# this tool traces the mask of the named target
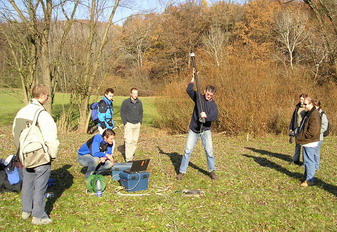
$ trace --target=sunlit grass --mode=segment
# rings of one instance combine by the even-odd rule
[[[20,108],[24,106],[22,94],[21,90],[15,89],[1,89],[0,94],[0,125],[8,125],[12,124],[14,119],[15,115]],[[154,103],[156,97],[144,97],[140,96],[140,100],[141,100],[143,104],[144,112],[143,125],[153,125],[153,120],[157,113]],[[52,113],[55,118],[59,117],[62,111],[63,107],[68,108],[70,100],[69,94],[61,93],[56,93],[53,106],[53,111]],[[117,125],[121,125],[120,111],[120,107],[124,99],[128,98],[124,96],[114,96],[114,119],[117,123]],[[92,96],[92,102],[100,100],[103,97],[99,96]],[[78,118],[78,112],[74,120]]]
[[[204,152],[200,142],[195,147],[187,174],[182,181],[176,181],[175,176],[183,153],[186,137],[166,135],[163,131],[143,126],[136,159],[150,158],[149,173],[149,190],[134,192],[145,196],[125,196],[115,193],[119,186],[117,181],[109,181],[102,198],[86,194],[82,167],[77,162],[77,150],[91,135],[74,133],[60,134],[59,138],[61,142],[58,160],[53,163],[52,177],[56,179],[57,185],[48,190],[55,192],[55,198],[48,201],[47,208],[54,223],[42,227],[32,226],[30,222],[19,219],[21,203],[19,195],[14,193],[1,193],[0,210],[0,230],[9,231],[28,231],[32,230],[59,231],[88,231],[92,230],[109,231],[335,231],[337,219],[337,180],[335,152],[337,148],[336,137],[327,137],[322,148],[321,168],[316,175],[317,179],[315,187],[303,188],[299,186],[303,173],[303,168],[289,164],[294,146],[287,143],[287,137],[267,136],[246,141],[244,137],[228,137],[214,134],[213,139],[217,168],[218,180],[213,181],[206,175],[207,167]],[[10,136],[10,128],[6,127],[0,141],[3,145],[0,150],[1,156],[15,151],[13,145],[6,142]],[[200,197],[186,197],[180,192],[184,189],[201,189],[205,194]],[[124,142],[120,134],[116,138],[117,148]],[[117,160],[122,160],[122,155],[118,149],[114,152]],[[126,194],[125,190],[119,193]]]

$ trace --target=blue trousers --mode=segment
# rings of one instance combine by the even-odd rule
[[[201,137],[202,143],[203,146],[205,151],[208,165],[208,170],[211,171],[215,170],[215,161],[213,151],[212,141],[211,132],[210,130],[205,131],[201,133],[196,133],[191,130],[189,130],[189,131],[185,148],[185,153],[182,159],[179,172],[182,173],[186,173],[190,158],[191,155],[195,145],[199,138],[200,137]]]
[[[317,146],[315,147],[307,147],[303,146],[304,163],[305,171],[304,176],[306,181],[314,182],[314,177],[316,169],[316,165],[315,156],[317,150]]]

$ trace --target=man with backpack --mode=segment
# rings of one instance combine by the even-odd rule
[[[320,114],[321,122],[320,139],[314,158],[315,156],[315,160],[316,166],[315,164],[315,169],[318,170],[320,166],[320,150],[323,142],[324,136],[325,138],[328,134],[329,130],[329,124],[327,116],[321,107],[321,105],[320,100],[314,100],[314,104],[315,106],[318,110]]]
[[[33,151],[22,156],[24,159],[36,156],[42,153],[50,156],[47,163],[41,162],[36,166],[32,167],[24,167],[22,171],[23,176],[22,195],[22,219],[27,219],[32,215],[32,224],[38,225],[51,223],[52,221],[45,212],[45,203],[46,203],[44,195],[46,191],[51,169],[51,161],[55,159],[57,154],[59,143],[57,136],[57,127],[51,115],[45,110],[43,106],[47,101],[49,97],[49,91],[48,87],[42,84],[38,84],[32,88],[32,98],[31,102],[20,110],[15,117],[13,125],[13,130],[14,142],[19,154],[23,154],[23,148],[19,146],[22,142],[21,132],[25,130],[27,127],[31,127],[32,122],[35,121],[43,137],[44,145],[40,150]],[[27,160],[21,160],[22,164]]]
[[[101,101],[97,104],[93,103],[91,107],[92,111],[92,118],[97,125],[99,130],[100,134],[103,134],[104,130],[107,129],[113,129],[114,127],[113,114],[114,114],[113,107],[113,103],[114,89],[110,88],[109,88],[105,90],[104,96]]]

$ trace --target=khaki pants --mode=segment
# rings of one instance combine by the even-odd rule
[[[132,161],[133,160],[133,156],[137,147],[137,143],[139,138],[140,130],[140,123],[134,124],[127,122],[124,127],[124,134],[125,152],[125,156],[126,162]]]

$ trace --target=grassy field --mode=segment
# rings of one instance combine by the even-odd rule
[[[59,138],[61,143],[58,158],[53,164],[51,177],[56,179],[57,185],[47,190],[55,193],[55,197],[47,200],[47,210],[53,220],[51,224],[44,226],[34,226],[28,221],[20,219],[20,195],[13,193],[0,193],[0,231],[166,231],[337,231],[337,180],[336,137],[327,137],[322,148],[321,168],[316,174],[316,186],[305,188],[299,186],[303,173],[303,167],[290,165],[291,155],[294,150],[294,145],[288,143],[288,138],[280,136],[268,136],[247,140],[243,137],[227,137],[222,134],[213,134],[213,140],[219,180],[212,181],[207,174],[206,159],[200,141],[195,147],[187,174],[183,180],[177,181],[175,177],[180,164],[186,139],[186,135],[176,136],[168,135],[163,131],[144,125],[142,129],[136,159],[152,158],[148,170],[150,174],[148,190],[133,193],[142,195],[122,195],[128,193],[119,189],[119,183],[110,179],[102,198],[86,194],[85,190],[83,169],[77,162],[77,149],[92,135],[72,133],[59,133]],[[0,158],[5,157],[15,151],[14,146],[11,142],[10,125],[2,125],[0,131]],[[199,189],[205,193],[199,197],[187,197],[179,191],[185,189]],[[123,142],[121,136],[117,136],[117,159],[122,161],[120,147]]]
[[[0,125],[10,125],[13,123],[13,119],[16,113],[20,108],[24,106],[22,94],[19,90],[7,89],[0,89]],[[144,111],[144,119],[143,124],[152,126],[153,122],[153,118],[158,114],[154,106],[155,97],[140,97],[143,103]],[[61,113],[63,107],[67,107],[69,104],[69,95],[61,93],[56,93],[55,100],[53,107],[53,117],[58,118]],[[120,111],[120,107],[124,99],[128,97],[120,96],[114,96],[114,119],[119,126],[121,124]],[[102,98],[99,96],[92,96],[92,102],[96,101]],[[73,120],[77,120],[78,115]]]

